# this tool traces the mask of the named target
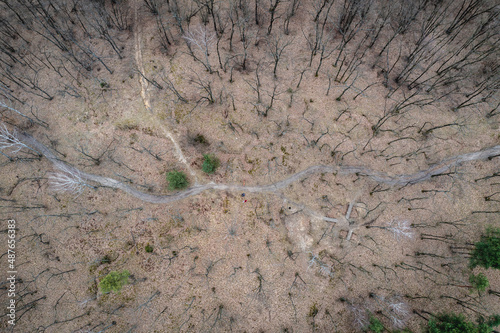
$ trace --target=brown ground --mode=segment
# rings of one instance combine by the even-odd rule
[[[402,187],[391,187],[357,175],[317,174],[295,183],[280,193],[249,193],[210,191],[167,205],[146,204],[120,191],[103,188],[87,189],[79,196],[52,191],[47,181],[50,172],[56,171],[47,159],[11,162],[2,156],[0,187],[2,220],[14,218],[17,223],[18,306],[16,332],[356,332],[365,329],[369,312],[381,320],[388,331],[405,328],[419,333],[430,314],[450,310],[473,318],[500,312],[497,296],[469,289],[468,254],[487,226],[499,224],[499,177],[498,158],[467,163],[429,181]],[[132,32],[116,32],[119,45],[124,47],[124,59],[119,61],[107,44],[96,39],[92,41],[114,71],[112,75],[96,62],[90,75],[79,78],[80,99],[57,93],[58,76],[46,68],[39,79],[56,97],[49,102],[20,91],[19,95],[37,106],[40,118],[51,124],[48,129],[36,125],[25,131],[61,154],[60,158],[84,171],[125,181],[146,192],[170,195],[164,173],[174,169],[184,171],[192,184],[216,183],[262,185],[276,182],[313,165],[360,165],[392,174],[411,174],[449,157],[500,144],[498,115],[486,119],[489,104],[454,111],[450,109],[464,98],[460,93],[425,107],[411,107],[387,122],[375,137],[371,128],[383,114],[388,90],[380,83],[353,100],[357,93],[350,89],[339,102],[335,99],[346,86],[334,81],[327,97],[328,75],[338,70],[332,65],[337,53],[325,61],[318,77],[314,77],[318,55],[297,89],[300,72],[307,67],[309,54],[303,33],[309,33],[312,5],[306,2],[291,22],[289,39],[293,41],[279,62],[277,81],[272,76],[273,61],[266,47],[267,22],[258,28],[251,24],[252,44],[247,71],[225,72],[219,68],[215,46],[210,47],[210,63],[218,73],[210,74],[190,56],[184,40],[178,35],[168,53],[161,52],[154,18],[138,0],[129,2]],[[132,281],[118,294],[101,294],[96,285],[110,270],[130,270]],[[374,50],[365,57],[355,84],[361,89],[383,78],[370,66],[377,61]],[[166,74],[189,102],[182,103],[166,88],[160,90],[140,77],[137,67],[149,78],[164,86],[161,76]],[[197,75],[211,84],[216,103],[195,103],[203,94],[191,81]],[[202,155],[213,152],[221,159],[221,166],[213,176],[201,172]],[[500,272],[475,268],[487,276],[492,290],[500,291]],[[226,37],[221,43],[221,54],[229,56],[242,52],[239,36],[235,36],[235,51],[230,52]],[[458,121],[462,126],[443,127],[425,135],[417,132],[427,121],[431,127]],[[259,65],[263,106],[257,105],[257,94],[251,89]],[[409,235],[397,237],[387,228],[408,221]],[[279,95],[267,117],[260,115],[269,101],[275,84]],[[1,118],[10,125],[27,126],[6,111]],[[98,166],[78,151],[82,148],[95,157],[106,150]],[[26,37],[56,53],[32,32],[26,31]],[[195,144],[192,139],[200,133],[210,144]],[[350,204],[354,204],[349,221],[344,220]],[[337,224],[314,216],[339,219]],[[153,245],[153,253],[145,253],[146,244]],[[192,29],[200,24],[197,16],[191,22]],[[273,30],[278,34],[283,30],[281,22]],[[0,327],[12,330],[3,318]],[[108,83],[110,88],[101,88],[100,79]],[[403,98],[400,90],[392,98]],[[200,60],[204,55],[193,47]],[[2,255],[2,282],[5,259]]]

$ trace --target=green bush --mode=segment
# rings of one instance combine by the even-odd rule
[[[483,267],[487,269],[491,267],[496,269],[500,269],[500,228],[493,228],[491,227],[486,230],[486,235],[482,236],[480,241],[475,244],[475,248],[472,254],[470,261],[470,266],[473,268],[477,266]]]
[[[108,293],[112,291],[116,293],[119,293],[123,286],[127,284],[130,274],[128,270],[124,270],[121,272],[113,271],[111,272],[101,280],[99,284],[99,288],[100,288],[102,293]]]
[[[486,322],[484,318],[480,317],[476,323],[468,321],[463,314],[455,315],[457,314],[441,314],[428,321],[427,333],[488,333],[492,332],[492,328],[500,324],[500,315],[491,316]]]
[[[204,157],[204,161],[202,166],[202,170],[206,173],[211,174],[215,172],[218,167],[219,167],[220,163],[219,159],[212,154],[206,154],[202,157]]]
[[[183,172],[174,171],[170,171],[172,172],[168,172],[166,177],[168,182],[169,182],[169,187],[168,185],[169,190],[181,189],[186,188],[189,184],[189,183],[186,176]]]
[[[370,316],[370,324],[368,327],[368,329],[375,333],[381,333],[384,331],[384,327],[380,320],[373,316]]]
[[[471,283],[472,287],[479,291],[483,291],[489,286],[489,282],[487,278],[484,274],[480,273],[477,276],[473,274],[471,274],[469,278],[469,282]]]
[[[153,246],[152,246],[148,243],[145,247],[145,251],[148,253],[152,253],[153,251]]]

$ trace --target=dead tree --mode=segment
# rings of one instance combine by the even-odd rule
[[[291,18],[293,18],[298,10],[300,5],[300,0],[291,0],[286,10],[286,12],[284,22],[284,33],[285,35],[289,35],[289,26]]]
[[[292,44],[293,40],[289,39],[285,39],[283,35],[278,36],[274,35],[268,42],[268,48],[270,53],[273,58],[274,63],[273,72],[274,78],[277,79],[277,70],[278,64],[282,56],[285,49]]]
[[[337,48],[338,50],[338,54],[334,66],[336,67],[347,46],[361,29],[366,21],[367,15],[373,2],[372,0],[345,0],[338,21],[333,21],[334,26],[336,26],[338,31],[341,36],[341,40]]]
[[[99,166],[103,162],[106,155],[109,155],[113,153],[114,149],[111,149],[112,145],[115,143],[115,139],[112,139],[108,145],[103,149],[101,151],[94,154],[88,151],[86,147],[84,145],[80,144],[78,148],[74,148],[83,155],[83,159],[90,161],[96,166]]]
[[[268,36],[271,34],[273,26],[274,21],[278,18],[276,14],[277,14],[277,8],[279,4],[280,4],[282,0],[269,0],[270,4],[269,12],[270,14],[270,22],[267,30],[267,34]]]
[[[397,102],[388,110],[386,105],[383,116],[378,120],[376,124],[372,126],[373,133],[375,134],[379,133],[380,129],[388,120],[392,118],[400,115],[406,112],[406,109],[412,106],[422,106],[429,102],[435,100],[431,97],[426,97],[418,98],[419,92],[415,91],[409,96],[404,95],[402,100]]]
[[[86,14],[85,16],[88,22],[89,26],[93,28],[99,37],[107,42],[112,48],[114,52],[118,55],[119,59],[123,58],[119,47],[116,43],[115,40],[111,34],[109,28],[109,18],[107,12],[98,6],[94,6],[91,12]]]
[[[393,1],[385,3],[378,3],[381,7],[376,10],[376,14],[377,16],[374,21],[370,28],[368,33],[370,37],[370,42],[367,47],[371,49],[379,38],[381,32],[386,25],[390,18],[391,13],[394,2]]]
[[[26,144],[18,138],[17,133],[15,129],[11,131],[8,129],[4,123],[0,123],[0,150],[6,150],[12,154],[16,154],[23,149],[27,149],[32,152],[36,153],[36,155],[40,156],[40,153],[35,150]]]
[[[13,107],[11,103],[7,103],[2,100],[0,100],[0,108],[4,108],[28,120],[30,125],[35,124],[36,124],[45,128],[49,128],[49,124],[40,118],[36,112],[37,108],[32,105],[30,108],[31,117],[21,112],[15,108]],[[0,92],[2,91],[1,86],[0,84]]]
[[[160,44],[163,49],[166,53],[169,51],[170,47],[172,44],[169,35],[171,35],[171,33],[167,23],[165,23],[161,15],[157,15],[156,17],[156,21],[158,33],[160,37]]]
[[[302,29],[302,32],[306,40],[309,48],[311,52],[309,62],[309,66],[311,66],[314,57],[319,49],[321,45],[326,45],[323,41],[326,25],[330,18],[329,15],[331,9],[335,1],[330,1],[324,0],[316,13],[314,20],[315,23],[314,28],[314,38],[309,38]]]
[[[395,25],[391,28],[393,29],[392,36],[388,40],[381,50],[378,55],[381,56],[394,39],[401,34],[405,34],[408,29],[419,13],[423,9],[423,1],[421,0],[409,2],[403,1],[399,1],[399,11],[394,14],[396,20]]]
[[[369,49],[363,46],[367,38],[366,34],[363,39],[359,42],[356,48],[353,53],[345,55],[338,69],[337,73],[334,80],[340,83],[344,83],[348,81],[351,76],[358,68],[363,62],[365,55],[368,50]],[[348,60],[345,59],[348,57]]]
[[[151,14],[156,15],[154,16],[159,15],[159,9],[160,5],[159,5],[157,0],[143,0],[144,2],[144,6],[149,10]]]
[[[476,17],[484,12],[481,7],[483,6],[483,1],[477,0],[463,0],[460,5],[460,7],[456,13],[453,20],[450,24],[446,30],[446,32],[448,35],[453,33],[455,30],[460,29]]]
[[[465,95],[466,99],[459,104],[453,108],[453,112],[463,108],[472,106],[478,104],[487,102],[489,98],[493,96],[497,92],[500,87],[500,68],[497,67],[496,73],[494,73],[490,76],[485,78],[479,83],[473,91],[468,93]],[[486,95],[476,101],[472,101],[477,97],[484,93],[486,93]]]
[[[51,188],[55,191],[60,192],[68,192],[73,194],[77,197],[83,192],[85,188],[90,188],[94,189],[96,188],[88,184],[83,178],[80,172],[76,169],[62,166],[60,168],[60,172],[52,173],[49,176],[49,180]]]
[[[263,115],[261,116],[267,117],[269,112],[273,107],[274,103],[277,98],[277,96],[281,94],[277,92],[278,85],[277,82],[274,82],[274,84],[272,92],[268,94],[270,98],[270,102],[269,103],[265,108],[264,112],[260,113]]]
[[[255,75],[256,79],[252,82],[247,80],[244,81],[257,93],[257,104],[258,104],[262,103],[261,90],[261,83],[259,73],[260,67],[260,63],[258,63],[255,70]]]
[[[15,84],[20,88],[29,93],[43,98],[47,100],[52,100],[54,96],[49,93],[46,88],[42,87],[39,81],[39,72],[42,70],[39,68],[30,68],[30,70],[27,70],[22,74],[10,68],[6,67],[3,72],[0,72],[0,75],[5,79]]]
[[[425,19],[421,23],[418,38],[406,58],[407,59],[405,64],[395,79],[396,83],[405,83],[413,71],[421,68],[424,63],[428,63],[420,72],[418,76],[413,82],[415,82],[427,72],[440,60],[439,57],[434,56],[447,45],[444,42],[440,43],[435,42],[442,33],[441,25],[443,24],[443,20],[446,16],[446,12],[450,10],[451,1],[447,3],[435,3],[432,8],[428,9],[425,13]],[[412,83],[409,83],[409,89],[413,88]]]
[[[183,36],[186,42],[189,46],[190,52],[193,59],[203,64],[207,71],[211,74],[213,73],[209,58],[210,53],[210,49],[214,42],[215,35],[208,31],[205,26],[197,26],[197,27],[189,31]],[[199,59],[191,49],[191,46],[195,46],[197,48],[202,52],[204,60]]]
[[[315,73],[315,77],[318,77],[319,73],[320,70],[324,60],[330,57],[332,54],[336,49],[331,47],[330,44],[331,41],[330,38],[324,39],[326,38],[322,38],[318,46],[319,50],[321,50],[320,55],[318,66]]]
[[[179,100],[184,103],[188,103],[187,99],[175,88],[175,86],[168,76],[169,75],[165,74],[161,76],[162,81],[166,84],[166,88],[172,92],[177,98]]]
[[[317,0],[313,2],[313,5],[315,12],[313,12],[314,17],[313,22],[317,22],[319,20],[320,16],[327,5],[328,5],[328,8],[332,6],[333,5],[333,1],[329,0]]]
[[[130,25],[129,20],[129,9],[128,5],[127,0],[112,0],[111,3],[111,12],[108,16],[113,25],[119,30],[122,31],[129,29]]]
[[[254,0],[254,13],[255,25],[258,26],[259,26],[260,21],[259,20],[259,0]]]
[[[247,64],[250,44],[254,36],[252,34],[249,30],[249,23],[248,12],[243,11],[242,16],[238,20],[238,25],[240,40],[243,50],[242,58],[241,63],[241,70],[247,70]]]
[[[205,101],[210,105],[214,104],[216,100],[215,99],[215,95],[210,81],[201,79],[201,78],[198,73],[194,72],[194,73],[196,77],[191,77],[190,82],[196,85],[199,89],[201,93],[201,98],[197,101],[197,105],[202,102]]]
[[[185,35],[184,25],[187,24],[187,27],[189,27],[192,18],[196,16],[200,9],[200,5],[195,2],[190,2],[187,4],[179,4],[178,0],[168,0],[167,4],[171,13],[175,20],[177,26],[181,35]]]

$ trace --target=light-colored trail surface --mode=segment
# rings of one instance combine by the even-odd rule
[[[195,178],[196,183],[198,183],[198,176],[191,167],[184,155],[177,141],[176,141],[172,132],[163,125],[161,120],[156,115],[151,104],[148,92],[148,83],[143,75],[146,75],[143,64],[141,34],[141,27],[138,23],[138,9],[140,5],[138,1],[136,1],[134,16],[134,30],[135,52],[135,58],[138,71],[140,72],[139,79],[141,87],[141,97],[146,110],[149,114],[150,122],[160,129],[165,137],[166,137],[173,143],[176,154],[180,162],[184,164],[189,173]]]
[[[402,186],[422,182],[434,176],[445,173],[451,168],[466,162],[491,158],[500,156],[500,145],[475,152],[460,155],[449,158],[425,170],[413,174],[391,175],[361,166],[333,166],[321,165],[313,166],[294,174],[283,180],[268,185],[252,186],[246,186],[230,184],[221,184],[211,183],[203,185],[195,185],[183,191],[170,195],[156,195],[142,192],[130,186],[111,178],[86,173],[58,159],[50,149],[28,134],[19,132],[18,138],[27,145],[37,151],[49,160],[57,169],[68,170],[76,174],[86,181],[98,183],[103,186],[122,190],[131,195],[143,201],[151,203],[164,204],[172,203],[201,193],[208,190],[236,191],[254,193],[272,193],[279,194],[281,190],[298,181],[315,174],[320,173],[355,174],[366,176],[377,182],[395,186]]]

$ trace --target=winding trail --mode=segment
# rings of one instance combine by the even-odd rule
[[[142,192],[115,179],[86,173],[58,159],[50,149],[28,134],[24,133],[17,133],[18,139],[45,157],[58,169],[77,175],[85,181],[95,182],[103,186],[122,190],[127,193],[143,201],[158,204],[169,204],[196,195],[208,190],[233,191],[255,193],[273,193],[279,195],[281,190],[298,181],[315,174],[320,173],[355,174],[367,176],[376,182],[394,186],[403,186],[426,181],[432,177],[446,172],[453,167],[470,161],[490,159],[500,156],[500,144],[480,151],[460,155],[449,158],[425,170],[413,174],[391,175],[361,166],[338,166],[316,165],[294,174],[283,180],[268,185],[250,186],[223,184],[212,183],[192,186],[186,190],[170,195],[156,195]]]

